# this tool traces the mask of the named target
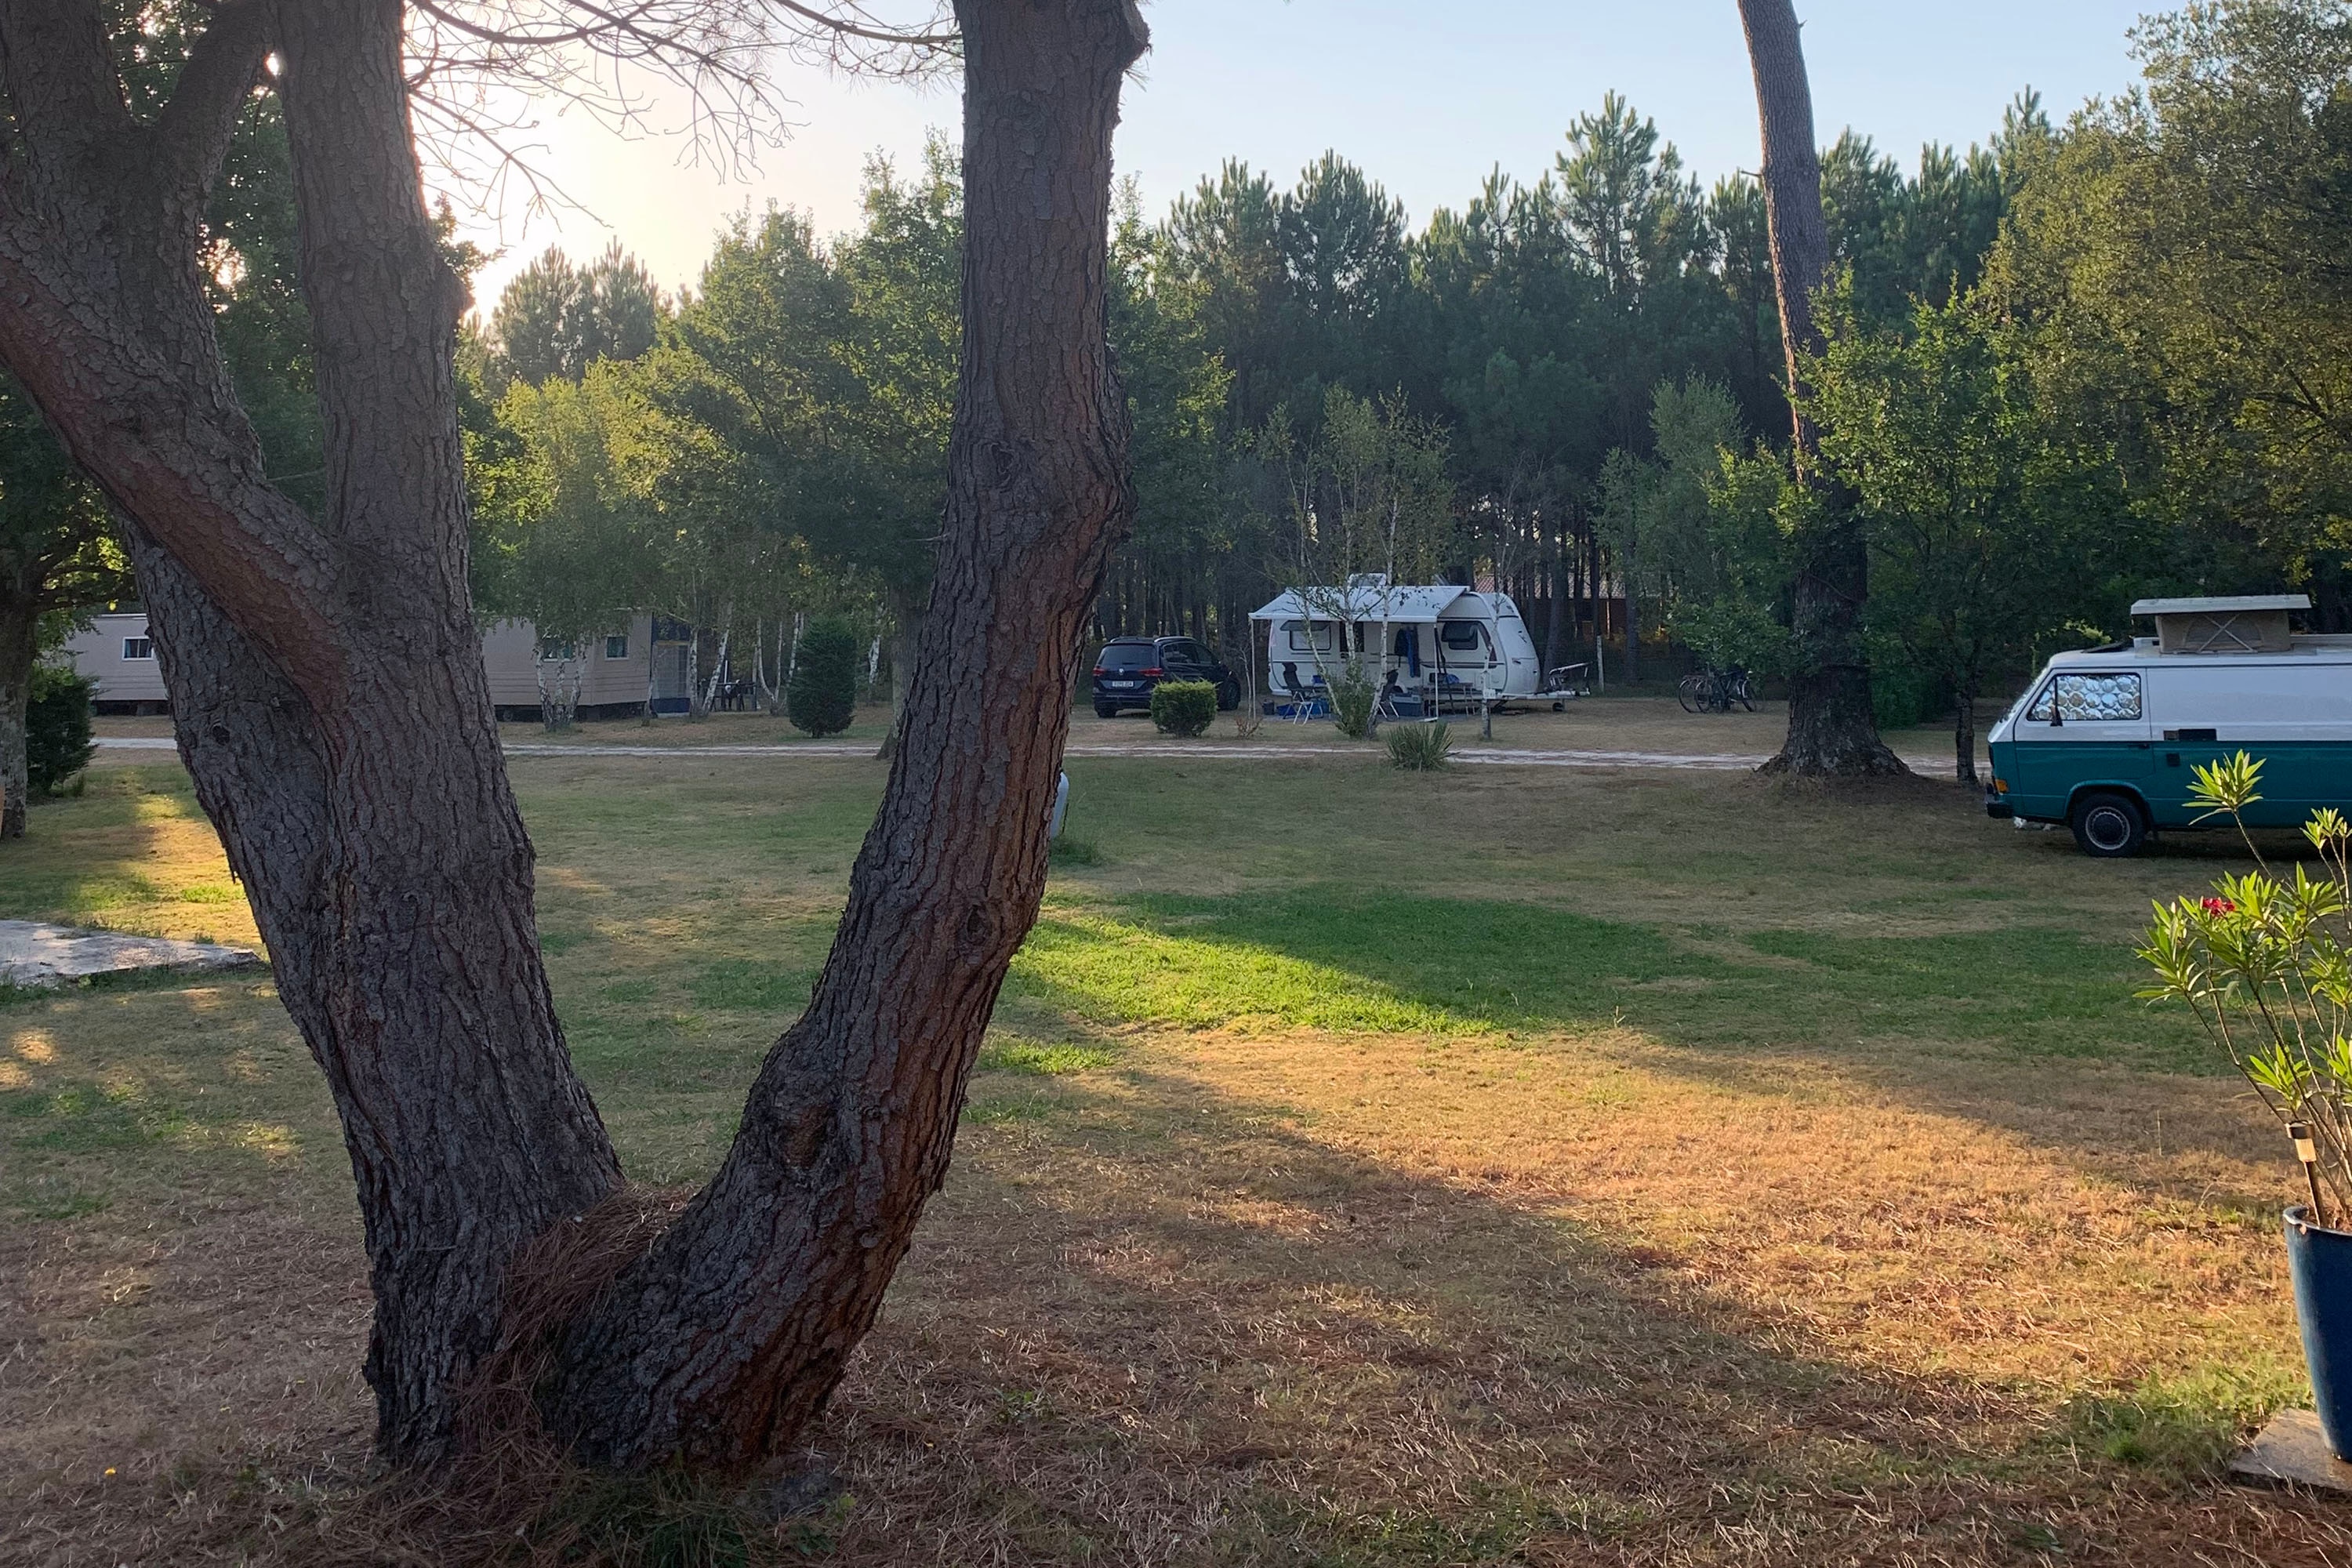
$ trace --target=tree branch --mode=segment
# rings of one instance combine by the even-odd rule
[[[245,0],[212,9],[210,23],[194,43],[171,97],[152,129],[173,198],[192,204],[203,196],[215,176],[239,116],[261,72],[269,44],[266,14],[257,0]]]
[[[117,79],[99,0],[0,0],[0,84],[6,91],[19,137],[37,184],[53,188],[72,179],[74,169],[100,151],[99,144],[122,135],[133,123]]]

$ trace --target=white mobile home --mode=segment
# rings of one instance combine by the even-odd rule
[[[1508,701],[1564,698],[1567,671],[1549,672],[1562,680],[1548,679],[1532,637],[1510,595],[1443,584],[1391,586],[1384,577],[1365,574],[1344,588],[1291,588],[1253,614],[1252,622],[1264,627],[1266,686],[1277,702],[1315,701],[1352,656],[1360,656],[1365,670],[1393,691],[1391,704],[1402,714],[1457,710]]]
[[[641,712],[650,697],[656,712],[685,712],[691,679],[691,648],[671,624],[640,614],[627,626],[572,649],[572,674],[579,679],[579,709],[584,714]],[[77,669],[97,684],[93,698],[102,712],[162,713],[169,703],[142,611],[100,615],[66,642],[63,653]],[[483,652],[492,703],[502,718],[536,711],[541,701],[536,634],[528,622],[509,620],[491,625],[483,637]]]
[[[633,616],[625,631],[617,630],[569,649],[568,671],[579,680],[578,709],[583,716],[642,711],[650,696],[656,713],[686,712],[691,679],[691,648],[686,641],[670,637],[670,625],[642,614]],[[493,624],[484,635],[484,656],[493,705],[502,717],[537,710],[541,701],[537,633],[528,621],[508,620]]]
[[[94,697],[102,712],[160,713],[167,710],[169,701],[148,632],[147,616],[143,612],[97,614],[87,626],[72,635],[62,648],[65,658],[79,673],[95,682]]]

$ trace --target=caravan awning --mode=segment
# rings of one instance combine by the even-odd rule
[[[1433,624],[1472,590],[1452,585],[1380,587],[1362,585],[1347,590],[1321,589],[1288,590],[1250,615],[1253,622],[1333,620],[1342,618],[1356,622],[1383,622],[1394,625]],[[1484,613],[1483,601],[1475,609]]]

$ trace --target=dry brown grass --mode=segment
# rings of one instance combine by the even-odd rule
[[[831,1471],[848,1496],[772,1521],[769,1483],[590,1483],[521,1450],[424,1488],[368,1479],[364,1267],[325,1095],[265,984],[81,993],[0,1011],[0,1558],[23,1563],[733,1561],[940,1563],[2139,1564],[2352,1563],[2352,1510],[2218,1481],[2217,1447],[2296,1390],[2299,1371],[2271,1215],[2290,1174],[2263,1130],[2215,1080],[2147,1070],[2113,1053],[2031,1057],[1918,1014],[1905,1026],[1792,1017],[1728,1043],[1684,1037],[1675,1020],[1744,1005],[1739,964],[1804,978],[1815,961],[1759,952],[1747,933],[2126,933],[2143,892],[2201,876],[2207,854],[2093,872],[2042,837],[1991,831],[1932,795],[1843,803],[1706,777],[1474,774],[1444,786],[1336,764],[1216,786],[1124,763],[1075,770],[1106,863],[1057,885],[1055,909],[1084,913],[1148,896],[1321,884],[1354,858],[1413,867],[1422,891],[1608,910],[1727,969],[1624,988],[1625,1017],[1426,1035],[1104,1024],[1018,999],[1006,1024],[1072,1051],[1005,1049],[978,1079],[954,1173],[825,1422],[779,1469]],[[750,1069],[821,950],[876,771],[863,763],[676,766],[580,758],[518,769],[544,855],[542,920],[574,1045],[640,1180],[692,1181],[722,1146]],[[142,853],[172,793],[152,778],[100,837]],[[37,834],[117,808],[98,795],[36,818]],[[47,896],[0,869],[0,901]],[[1736,824],[1692,853],[1693,823]]]

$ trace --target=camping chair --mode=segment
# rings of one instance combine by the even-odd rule
[[[1281,689],[1290,700],[1290,711],[1286,716],[1290,721],[1302,724],[1308,722],[1313,716],[1312,710],[1317,700],[1301,680],[1295,662],[1286,662],[1281,666]]]

